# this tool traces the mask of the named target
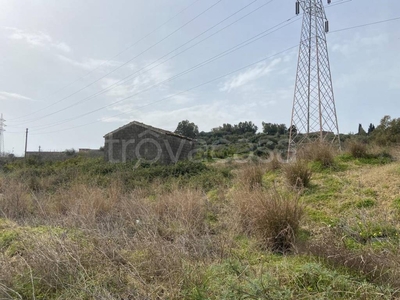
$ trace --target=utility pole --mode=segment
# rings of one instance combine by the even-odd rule
[[[3,117],[3,114],[1,114],[0,121],[0,156],[3,157],[4,155],[4,133],[5,129],[3,128],[7,125],[4,124],[5,120]]]
[[[297,145],[308,141],[319,140],[321,141],[328,140],[332,142],[336,140],[340,146],[339,130],[335,105],[331,74],[327,46],[326,34],[329,30],[329,25],[325,12],[322,0],[296,0],[296,15],[300,14],[300,7],[304,13],[301,34],[294,96],[291,120],[291,125],[289,129],[289,140],[288,155],[290,155]]]
[[[28,128],[26,128],[26,132],[25,145],[25,160],[27,156],[27,150],[28,136]]]

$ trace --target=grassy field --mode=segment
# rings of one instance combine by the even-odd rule
[[[357,149],[356,145],[348,152],[336,154],[325,145],[315,145],[301,150],[296,163],[282,164],[275,160],[265,163],[255,159],[240,163],[230,160],[202,163],[186,162],[171,166],[142,166],[134,170],[134,164],[107,164],[100,160],[77,157],[61,162],[45,164],[32,160],[4,165],[0,181],[0,299],[398,299],[400,295],[400,168],[399,149]]]

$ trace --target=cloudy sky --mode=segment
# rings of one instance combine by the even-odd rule
[[[206,131],[223,124],[251,120],[261,128],[261,122],[290,123],[301,20],[294,13],[294,0],[63,0],[0,0],[0,110],[6,120],[5,150],[20,155],[24,151],[25,128],[29,128],[28,150],[63,150],[73,148],[99,148],[103,143],[103,135],[128,122],[135,120],[173,131],[180,120],[187,119],[197,124],[201,130]],[[400,19],[341,31],[356,26],[400,17],[400,2],[395,0],[333,0],[326,12],[331,24],[328,39],[331,66],[340,131],[344,133],[355,132],[361,122],[365,129],[371,122],[377,124],[385,114],[400,118]]]

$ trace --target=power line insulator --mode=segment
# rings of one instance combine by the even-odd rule
[[[329,31],[329,22],[327,19],[325,22],[325,32],[328,33]]]
[[[301,2],[297,1],[295,7],[296,15],[299,15],[300,13],[300,3]]]
[[[331,0],[327,0],[327,3],[330,4],[331,4]]]

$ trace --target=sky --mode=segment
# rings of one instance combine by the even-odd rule
[[[53,0],[0,0],[0,111],[5,119],[4,148],[6,152],[22,155],[24,151],[25,129],[29,128],[28,151],[62,151],[66,149],[90,148],[97,149],[104,144],[103,135],[134,120],[172,131],[182,119],[194,122],[201,131],[208,131],[225,123],[237,124],[242,121],[253,121],[260,129],[262,122],[290,124],[301,26],[301,16],[295,16],[295,0]],[[331,24],[327,39],[340,133],[356,132],[360,122],[366,130],[370,123],[377,125],[384,115],[400,118],[400,20],[353,28],[357,26],[400,17],[400,2],[395,0],[332,0],[332,5],[326,7],[326,14]]]

